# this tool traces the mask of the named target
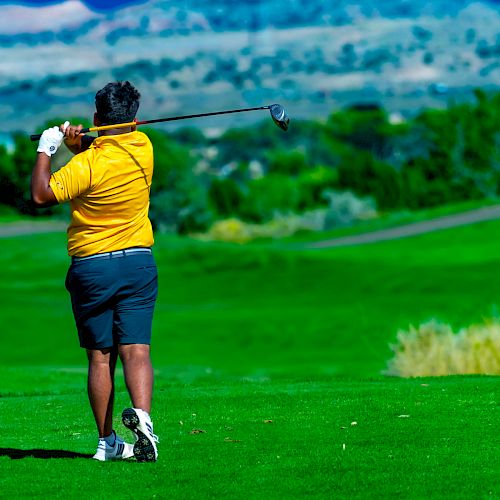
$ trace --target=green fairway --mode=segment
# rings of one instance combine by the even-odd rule
[[[15,460],[8,457],[29,449],[62,450],[87,454],[95,452],[96,437],[85,393],[85,355],[79,348],[64,280],[68,263],[63,233],[2,238],[0,277],[1,322],[0,391],[2,496],[13,496],[78,497],[85,491],[89,497],[228,498],[392,498],[498,498],[500,465],[498,459],[498,378],[478,377],[406,380],[385,378],[381,375],[391,354],[389,343],[395,341],[397,330],[435,317],[458,328],[499,314],[500,220],[405,239],[355,247],[319,250],[300,249],[297,242],[241,246],[159,236],[154,249],[160,273],[160,291],[153,332],[153,355],[157,378],[153,417],[161,440],[158,464],[101,464],[82,458],[57,458],[61,453],[47,452],[54,459],[30,458]],[[129,405],[120,377],[117,407]]]
[[[336,374],[354,376],[372,376],[381,373],[390,354],[388,344],[395,339],[397,330],[435,317],[458,327],[495,315],[500,301],[500,284],[496,278],[500,270],[500,242],[493,236],[500,231],[500,220],[400,240],[363,246],[324,250],[298,251],[292,243],[289,247],[243,246],[205,243],[158,236],[155,250],[160,276],[160,292],[154,326],[154,360],[157,366],[195,366],[244,375],[283,373],[291,375]],[[2,302],[2,336],[5,340],[0,356],[1,366],[36,365],[82,365],[83,354],[78,347],[69,300],[64,284],[68,259],[65,253],[65,235],[59,233],[2,239],[0,298]],[[17,342],[21,331],[23,342]]]
[[[119,463],[97,463],[86,458],[66,458],[70,452],[86,454],[94,452],[95,433],[84,392],[0,399],[3,435],[0,457],[2,476],[2,495],[6,498],[30,497],[85,498],[243,498],[270,499],[295,498],[498,498],[498,424],[498,381],[493,378],[464,378],[404,380],[351,380],[342,378],[306,380],[257,380],[210,376],[200,377],[186,372],[182,375],[158,375],[155,408],[156,430],[161,437],[159,461],[155,464]],[[123,389],[117,396],[117,406],[128,405]],[[71,379],[73,375],[60,371],[59,376]],[[117,418],[116,429],[123,429]]]

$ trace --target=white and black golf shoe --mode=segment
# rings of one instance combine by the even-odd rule
[[[137,408],[126,408],[122,414],[122,419],[124,426],[131,430],[135,434],[136,440],[133,449],[134,455],[138,462],[153,462],[157,460],[158,454],[156,443],[160,441],[153,431],[153,425],[150,417],[147,412]]]
[[[107,444],[104,439],[99,439],[97,450],[92,458],[100,461],[119,460],[125,460],[134,457],[133,445],[126,443],[123,439],[116,435],[116,432],[113,430],[115,437],[115,441],[113,446]]]

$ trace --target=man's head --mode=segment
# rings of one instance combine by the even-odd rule
[[[95,117],[101,125],[106,125],[130,122],[134,120],[139,106],[140,94],[130,82],[126,81],[124,82],[115,82],[109,83],[103,88],[96,93],[95,100],[96,112]]]

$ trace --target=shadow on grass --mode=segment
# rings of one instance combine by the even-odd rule
[[[12,459],[19,459],[32,457],[33,458],[43,459],[66,458],[83,458],[90,459],[94,455],[62,450],[33,449],[28,449],[24,450],[12,448],[0,448],[0,457],[6,456]]]

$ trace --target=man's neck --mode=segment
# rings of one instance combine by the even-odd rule
[[[132,132],[132,128],[130,127],[126,127],[124,128],[118,128],[99,131],[98,130],[98,135],[101,136],[116,135],[120,135]]]

